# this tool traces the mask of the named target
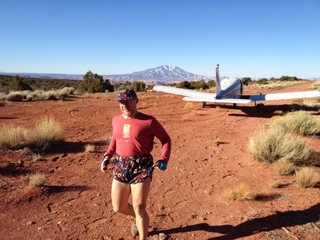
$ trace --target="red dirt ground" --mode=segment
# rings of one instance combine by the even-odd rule
[[[155,92],[139,93],[139,110],[147,114],[154,115],[165,127],[172,139],[172,155],[166,172],[155,170],[148,206],[151,221],[150,232],[150,239],[156,239],[157,234],[164,233],[171,239],[227,239],[320,239],[320,186],[304,189],[298,187],[293,176],[279,176],[273,172],[272,167],[252,159],[247,147],[249,138],[256,132],[268,126],[276,110],[292,110],[291,101],[264,102],[264,107],[257,109],[252,105],[235,107],[207,107],[202,109],[200,103],[185,103],[180,96]],[[31,129],[37,120],[45,116],[52,116],[63,126],[65,134],[65,142],[46,152],[42,161],[32,161],[32,153],[25,151],[15,151],[1,150],[0,169],[0,237],[7,240],[21,239],[130,239],[131,220],[127,217],[113,212],[110,197],[110,189],[112,177],[112,167],[107,175],[100,172],[99,166],[111,135],[111,119],[120,112],[115,99],[117,93],[107,93],[73,98],[63,101],[29,102],[9,102],[0,108],[0,125],[15,124]],[[248,184],[256,194],[256,200],[235,201],[229,200],[223,195],[226,190],[241,183]],[[25,177],[34,172],[43,172],[47,179],[45,187],[35,188],[29,187]],[[271,92],[307,90],[310,82]],[[320,140],[311,137],[308,142],[316,151],[320,152]],[[270,188],[270,182],[275,179],[281,180],[283,188]],[[96,150],[92,153],[86,153],[84,148],[88,144],[94,144]],[[159,154],[160,145],[157,140],[153,153],[156,160]],[[309,111],[319,119],[319,111]],[[244,89],[255,94],[261,90]]]

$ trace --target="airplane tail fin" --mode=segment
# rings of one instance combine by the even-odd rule
[[[219,64],[217,64],[216,67],[216,96],[218,97],[221,91],[220,79],[219,68]]]

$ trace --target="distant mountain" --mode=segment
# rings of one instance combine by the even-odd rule
[[[108,79],[112,82],[122,82],[129,81],[140,80],[151,83],[179,82],[183,81],[187,81],[208,80],[208,77],[203,76],[191,73],[184,70],[176,66],[163,65],[155,68],[148,69],[144,71],[138,71],[131,74],[102,75],[104,79]],[[0,75],[18,75],[22,77],[48,78],[57,79],[67,79],[82,80],[84,75],[76,74],[70,74],[48,73],[10,73],[0,72]]]
[[[158,67],[149,69],[142,71],[133,72],[132,74],[114,75],[104,75],[104,78],[107,78],[113,81],[120,82],[125,81],[140,80],[159,83],[164,82],[172,82],[191,81],[204,80],[208,80],[208,77],[203,76],[191,73],[184,70],[176,66],[163,65]]]
[[[35,78],[54,79],[62,79],[79,80],[83,80],[83,75],[79,74],[69,74],[51,73],[22,73],[4,72],[0,72],[0,75],[14,76],[17,75],[21,77],[31,78]]]

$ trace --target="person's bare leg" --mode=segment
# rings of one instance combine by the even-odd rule
[[[149,224],[149,216],[146,210],[147,201],[148,195],[150,188],[151,182],[151,178],[146,178],[143,182],[134,184],[131,184],[131,189],[133,208],[136,218],[136,224],[139,232],[139,236],[140,240],[142,240],[147,239]]]
[[[113,179],[111,193],[112,202],[113,210],[118,213],[118,212],[123,214],[128,215],[135,217],[135,213],[131,204],[128,203],[131,192],[131,189],[129,184],[125,184]]]

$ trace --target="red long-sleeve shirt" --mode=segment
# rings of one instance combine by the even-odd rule
[[[153,149],[153,145],[154,137],[158,138],[162,144],[160,160],[161,159],[168,161],[170,157],[171,147],[171,140],[169,136],[166,131],[155,117],[140,113],[135,118],[129,119],[124,119],[121,115],[114,117],[112,123],[113,133],[108,149],[106,153],[111,158],[115,153],[122,157],[133,156],[137,156],[150,153]]]

